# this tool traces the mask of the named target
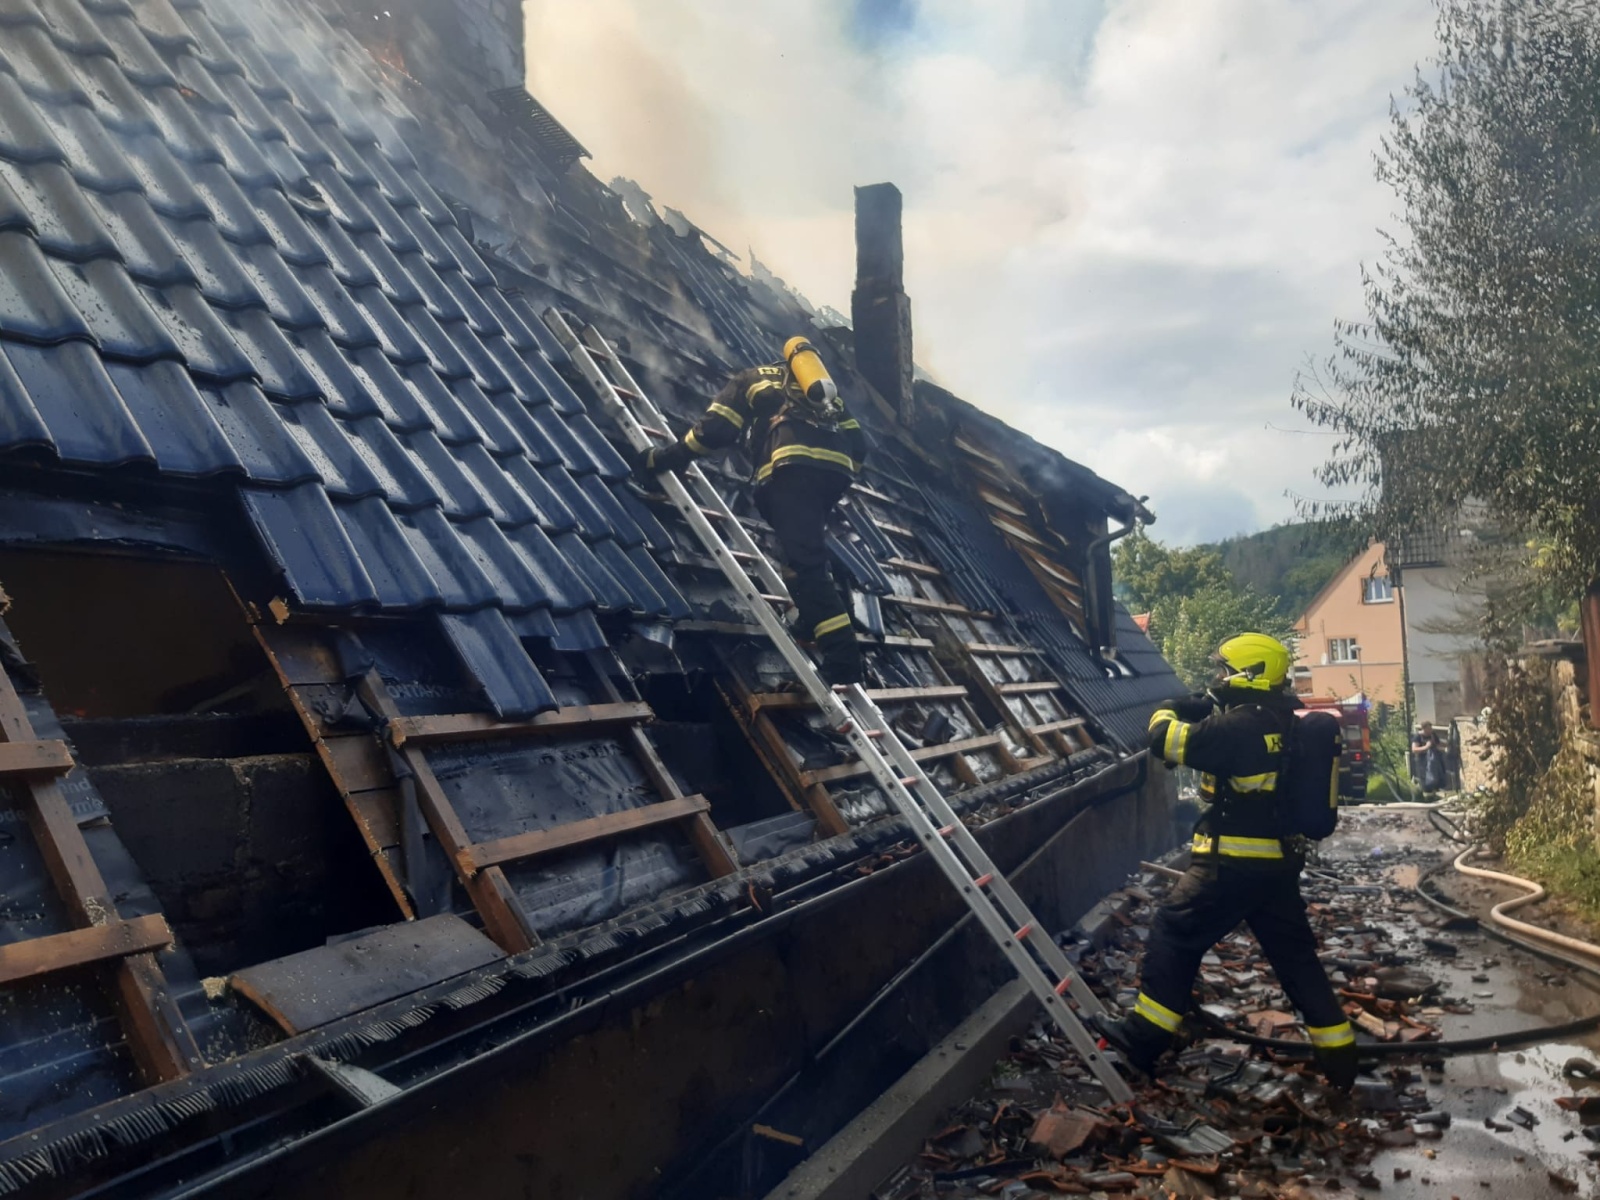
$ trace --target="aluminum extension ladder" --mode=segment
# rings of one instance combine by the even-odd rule
[[[678,474],[662,471],[659,482],[832,727],[847,738],[863,763],[995,943],[1017,971],[1115,1103],[1129,1103],[1133,1092],[1079,1019],[1079,1013],[1104,1014],[1104,1006],[1084,981],[894,732],[861,684],[830,687],[777,612],[791,602],[784,581],[697,463]],[[640,388],[607,341],[590,325],[579,338],[556,308],[545,312],[547,323],[636,452],[675,441],[662,414]]]

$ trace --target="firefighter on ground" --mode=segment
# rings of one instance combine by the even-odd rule
[[[1259,633],[1244,633],[1223,643],[1218,653],[1220,682],[1209,694],[1171,702],[1154,712],[1149,724],[1150,752],[1172,765],[1186,765],[1200,772],[1204,808],[1193,837],[1192,865],[1158,908],[1149,937],[1138,996],[1130,1016],[1096,1021],[1105,1038],[1137,1069],[1148,1072],[1179,1029],[1203,955],[1243,922],[1250,927],[1288,996],[1305,1021],[1316,1060],[1331,1084],[1348,1091],[1358,1073],[1354,1033],[1321,965],[1298,882],[1304,858],[1296,839],[1281,840],[1275,802],[1284,741],[1299,703],[1285,687],[1292,654],[1280,641]]]
[[[797,611],[796,636],[815,643],[824,677],[833,684],[860,682],[864,668],[849,609],[833,579],[824,534],[828,515],[856,478],[867,448],[858,422],[850,416],[813,345],[801,336],[785,343],[782,362],[747,369],[733,376],[682,440],[672,446],[654,448],[635,457],[634,468],[644,471],[678,470],[701,457],[723,453],[743,442],[754,464],[755,500],[760,515],[772,526],[787,567],[785,574]]]

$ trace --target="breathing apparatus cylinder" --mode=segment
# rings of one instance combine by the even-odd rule
[[[803,394],[814,404],[827,405],[837,396],[837,389],[820,356],[812,345],[806,338],[798,336],[788,340],[784,347],[784,359],[793,378]]]

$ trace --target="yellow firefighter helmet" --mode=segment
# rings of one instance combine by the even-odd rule
[[[1216,656],[1222,667],[1223,683],[1228,686],[1265,692],[1280,689],[1286,681],[1292,658],[1290,649],[1277,639],[1258,632],[1246,632],[1222,642]]]

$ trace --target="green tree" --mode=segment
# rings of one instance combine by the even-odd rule
[[[1600,459],[1600,124],[1600,25],[1594,0],[1438,0],[1436,71],[1419,77],[1392,111],[1391,131],[1377,155],[1377,176],[1395,191],[1403,221],[1380,262],[1365,273],[1367,321],[1337,326],[1335,354],[1323,369],[1301,376],[1293,401],[1311,419],[1343,435],[1321,476],[1331,487],[1362,493],[1348,513],[1365,532],[1384,539],[1429,525],[1477,500],[1515,546],[1537,538],[1543,551],[1535,567],[1569,599],[1600,576],[1600,494],[1594,466]]]
[[[1212,585],[1232,585],[1232,577],[1223,565],[1220,554],[1203,548],[1170,548],[1155,540],[1140,529],[1113,545],[1113,574],[1125,602],[1136,611],[1153,611],[1163,600],[1190,595]]]

